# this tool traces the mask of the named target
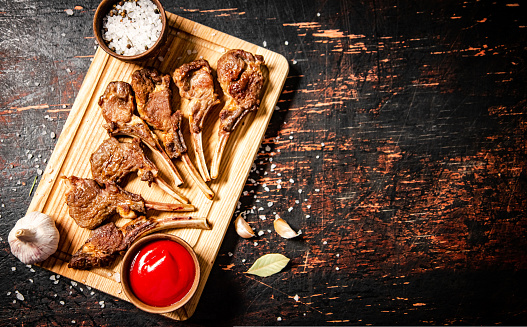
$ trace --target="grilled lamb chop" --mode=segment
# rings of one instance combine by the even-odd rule
[[[183,203],[188,203],[188,199],[170,186],[168,183],[158,176],[158,170],[154,163],[146,157],[140,145],[140,139],[135,137],[129,142],[119,142],[115,137],[110,137],[102,143],[96,151],[92,153],[90,160],[92,176],[101,186],[108,182],[120,183],[124,177],[130,173],[136,171],[141,180],[150,183],[155,182],[162,189],[170,195]]]
[[[179,89],[180,96],[190,100],[189,106],[190,110],[189,119],[190,129],[196,158],[201,175],[206,182],[211,180],[207,167],[203,150],[202,139],[203,122],[210,109],[220,102],[214,88],[214,81],[212,75],[212,70],[207,60],[201,59],[188,63],[184,64],[174,72],[174,79]]]
[[[162,73],[150,67],[135,71],[132,75],[132,86],[137,98],[137,110],[141,118],[149,124],[162,141],[168,155],[172,158],[181,158],[190,176],[200,189],[209,199],[213,199],[214,193],[201,178],[187,154],[187,148],[180,127],[183,115],[179,110],[174,112],[171,103],[172,98],[171,81],[170,75]]]
[[[266,71],[264,59],[261,55],[254,55],[243,50],[235,49],[227,52],[221,56],[217,63],[217,73],[220,84],[227,98],[226,104],[220,113],[220,120],[219,141],[214,154],[211,169],[211,178],[216,179],[219,173],[219,169],[223,152],[229,136],[234,130],[240,121],[251,111],[256,111],[259,107],[264,88]]]
[[[119,228],[112,222],[106,224],[92,231],[91,235],[85,243],[72,257],[67,267],[78,269],[90,269],[96,267],[105,267],[112,263],[119,252],[126,251],[135,240],[146,235],[163,229],[178,228],[190,228],[211,229],[206,219],[197,219],[181,217],[165,218],[146,218],[143,216],[134,220]]]
[[[134,114],[135,109],[135,105],[133,89],[128,83],[120,81],[115,81],[109,83],[104,93],[100,98],[98,103],[102,110],[102,114],[106,122],[103,126],[110,135],[125,135],[139,138],[144,143],[169,166],[176,185],[182,184],[182,178],[173,163],[162,148],[154,135],[150,130],[143,120]]]
[[[144,200],[141,195],[129,192],[124,190],[112,182],[106,182],[102,188],[94,179],[79,178],[75,176],[64,177],[69,183],[70,189],[66,194],[66,203],[69,208],[69,214],[76,222],[81,227],[91,229],[95,228],[114,213],[118,213],[123,218],[133,219],[137,217],[137,212],[145,214],[147,209],[163,211],[194,211],[194,206],[187,204],[173,204],[154,202]]]

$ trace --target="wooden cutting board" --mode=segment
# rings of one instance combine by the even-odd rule
[[[119,272],[121,263],[120,257],[112,266],[85,271],[68,268],[67,264],[73,253],[83,245],[91,231],[78,227],[69,215],[65,199],[67,187],[62,181],[61,176],[91,177],[89,158],[91,154],[108,136],[102,125],[104,121],[97,102],[110,81],[131,82],[131,73],[144,66],[151,66],[171,75],[181,64],[200,58],[207,59],[214,70],[218,59],[225,51],[236,48],[262,55],[270,72],[260,109],[255,113],[248,115],[231,136],[224,153],[219,178],[208,184],[215,193],[214,200],[208,200],[192,182],[180,162],[175,162],[186,183],[180,189],[198,209],[190,216],[207,218],[212,226],[211,230],[184,229],[166,231],[181,237],[192,245],[199,258],[201,270],[200,285],[194,297],[182,308],[165,315],[173,319],[184,320],[190,317],[194,312],[216,257],[243,188],[288,74],[288,62],[283,56],[173,14],[167,13],[169,31],[167,43],[157,57],[138,65],[117,60],[100,49],[97,50],[56,146],[27,211],[40,211],[53,217],[61,235],[58,252],[40,265],[44,268],[122,299],[128,300],[122,291]],[[209,169],[213,150],[218,140],[217,133],[219,125],[218,114],[223,102],[209,114],[204,127],[204,150]],[[176,203],[176,201],[155,186],[148,187],[147,183],[141,182],[134,176],[125,184],[125,189],[140,194],[147,200]],[[178,100],[175,109],[181,109],[187,118],[186,100]],[[194,162],[189,132],[183,135],[189,148],[189,154]],[[127,222],[123,219],[116,219],[116,224],[120,226]],[[182,128],[188,131],[188,125],[185,118]]]

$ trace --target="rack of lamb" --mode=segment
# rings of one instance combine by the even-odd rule
[[[153,210],[177,212],[186,211],[195,211],[194,205],[186,204],[179,204],[163,203],[144,200],[141,195],[126,191],[116,184],[112,182],[106,182],[102,187],[93,179],[72,176],[68,177],[63,177],[68,183],[69,189],[66,193],[66,203],[69,208],[69,214],[81,228],[94,229],[116,212],[123,218],[133,219],[137,217],[137,213],[145,214],[147,209]]]
[[[100,98],[98,103],[101,108],[106,124],[103,126],[111,136],[120,135],[125,135],[138,138],[151,149],[154,154],[158,155],[169,168],[176,185],[181,185],[183,181],[178,171],[159,143],[156,137],[141,118],[134,114],[135,108],[135,104],[133,90],[130,84],[120,81],[114,81],[109,83],[104,93]]]
[[[241,49],[235,49],[227,52],[220,57],[217,63],[217,75],[222,89],[227,98],[226,104],[219,114],[220,119],[219,140],[214,153],[211,168],[211,178],[214,179],[218,178],[221,161],[226,144],[229,137],[241,120],[250,112],[258,110],[266,81],[266,68],[263,56],[259,55],[254,55]]]
[[[173,111],[171,102],[172,100],[172,84],[170,75],[161,73],[155,69],[151,68],[145,68],[135,71],[132,75],[132,87],[136,95],[137,111],[142,119],[151,126],[155,134],[160,138],[169,157],[182,160],[190,176],[200,189],[209,199],[213,199],[214,193],[202,179],[187,154],[187,148],[181,130],[181,120],[183,116],[180,110]]]
[[[220,102],[215,92],[214,81],[212,74],[212,70],[208,62],[204,59],[200,59],[181,65],[174,73],[174,79],[179,91],[181,97],[190,100],[188,105],[190,130],[196,159],[200,173],[205,181],[211,180],[207,166],[203,149],[202,134],[204,120],[211,109]]]

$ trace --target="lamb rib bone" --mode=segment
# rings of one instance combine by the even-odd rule
[[[144,121],[134,114],[135,104],[132,88],[130,84],[120,81],[114,81],[109,83],[104,93],[100,98],[98,103],[101,108],[103,117],[106,122],[103,126],[111,136],[124,135],[137,137],[151,149],[153,154],[157,156],[163,162],[167,165],[176,185],[181,185],[183,181],[177,169],[166,153],[159,143],[156,136],[152,133]]]
[[[243,118],[250,112],[258,110],[266,81],[267,70],[265,65],[264,58],[260,55],[254,55],[241,49],[235,49],[227,52],[218,59],[217,66],[217,73],[220,84],[224,93],[228,97],[224,107],[220,112],[220,119],[219,140],[214,153],[211,168],[211,178],[216,179],[219,174],[219,170],[224,150],[230,135]]]
[[[67,267],[78,269],[90,269],[96,267],[105,267],[112,263],[119,252],[127,250],[134,241],[148,234],[161,230],[167,229],[184,228],[209,229],[211,228],[207,220],[203,218],[180,217],[162,218],[147,218],[143,216],[129,222],[119,229],[112,221],[92,231],[91,235],[82,247],[74,253]]]

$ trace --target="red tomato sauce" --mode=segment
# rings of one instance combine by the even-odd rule
[[[161,307],[170,305],[180,300],[188,293],[192,286],[196,274],[194,262],[191,255],[182,245],[170,240],[158,240],[147,244],[137,252],[132,262],[129,273],[130,286],[136,297],[148,305]]]

